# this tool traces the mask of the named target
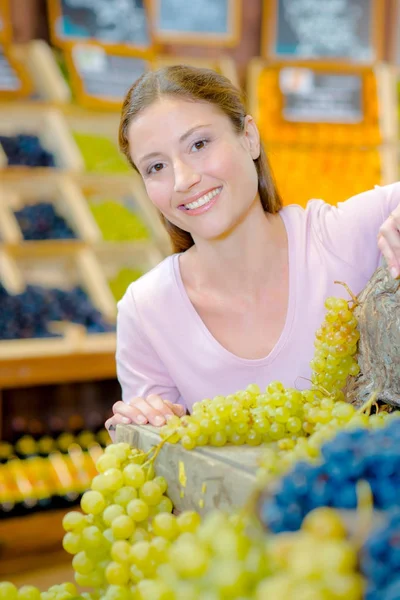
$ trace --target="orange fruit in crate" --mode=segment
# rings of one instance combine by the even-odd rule
[[[381,182],[381,160],[378,150],[374,148],[351,148],[307,146],[275,145],[267,146],[267,153],[276,182],[284,204],[298,204],[305,206],[310,199],[322,199],[331,204],[335,204],[357,194],[372,188]]]

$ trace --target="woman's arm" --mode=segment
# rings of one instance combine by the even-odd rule
[[[375,189],[362,193],[334,206],[322,203],[312,207],[311,226],[323,245],[332,253],[348,264],[365,273],[366,277],[370,278],[380,262],[382,252],[392,270],[393,276],[398,277],[400,270],[400,182],[381,187],[376,185]]]
[[[154,349],[146,338],[135,303],[133,286],[130,287],[124,297],[118,304],[117,333],[117,349],[116,354],[117,374],[122,390],[122,400],[115,403],[113,407],[114,416],[107,420],[106,425],[107,429],[121,423],[151,424],[155,426],[162,426],[168,418],[174,415],[182,416],[185,412],[185,408],[182,404],[179,392],[162,362]]]

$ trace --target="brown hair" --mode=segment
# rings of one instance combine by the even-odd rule
[[[129,151],[128,132],[129,125],[140,112],[164,95],[179,97],[193,101],[208,102],[218,107],[230,120],[235,130],[239,134],[243,132],[246,113],[243,96],[239,90],[225,77],[212,70],[182,65],[176,65],[145,73],[130,88],[123,102],[119,131],[119,143],[120,149],[133,167],[137,170],[136,166],[133,162]],[[259,157],[254,161],[258,177],[258,191],[264,211],[270,213],[276,213],[281,209],[282,205],[281,199],[275,185],[264,149],[261,144]],[[194,243],[191,234],[171,223],[161,214],[162,221],[171,239],[174,252],[183,252],[191,247]]]

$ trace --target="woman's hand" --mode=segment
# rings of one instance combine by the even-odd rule
[[[184,415],[186,411],[183,406],[164,400],[159,395],[151,394],[146,399],[138,397],[134,398],[128,403],[121,401],[116,402],[113,406],[113,416],[106,421],[105,426],[108,431],[114,431],[117,424],[135,424],[139,425],[150,424],[156,427],[160,427],[164,425],[170,417],[176,415],[180,417]]]
[[[400,204],[390,215],[388,219],[384,222],[379,231],[378,236],[378,247],[385,258],[392,277],[397,279],[400,275]]]

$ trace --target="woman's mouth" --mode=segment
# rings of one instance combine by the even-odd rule
[[[222,185],[221,187],[216,188],[205,194],[196,200],[192,202],[185,204],[180,205],[179,209],[189,213],[195,214],[199,214],[206,211],[214,205],[217,197],[220,193],[222,189]]]

